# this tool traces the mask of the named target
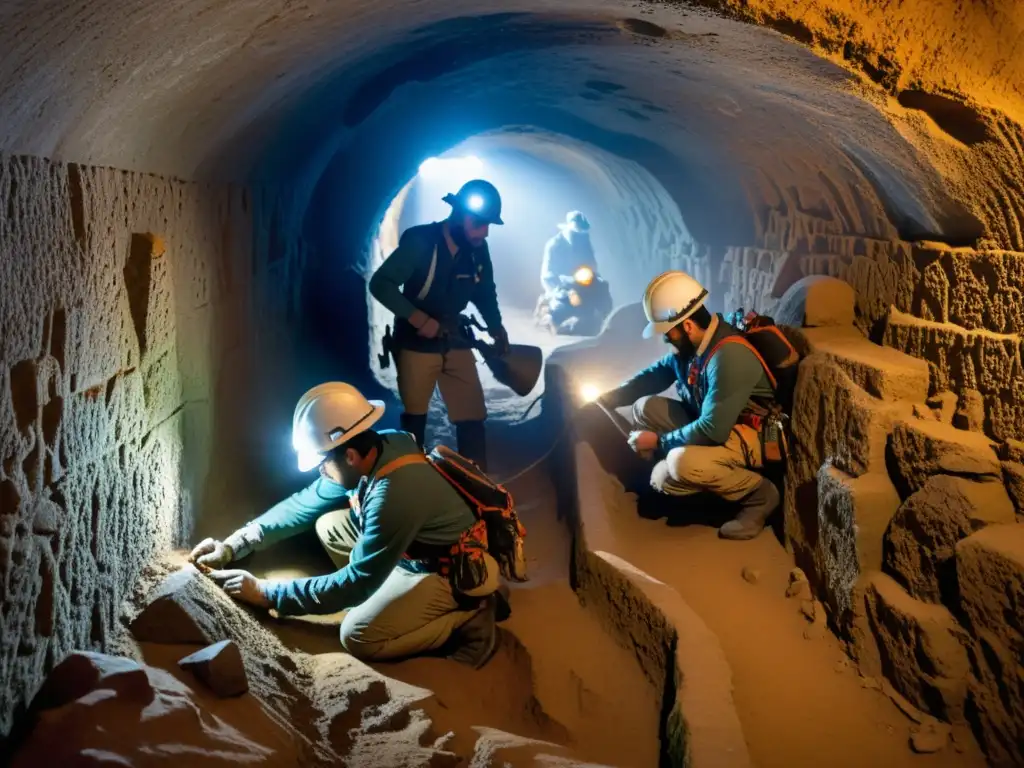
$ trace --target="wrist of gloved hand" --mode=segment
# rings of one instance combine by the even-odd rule
[[[229,562],[242,559],[255,550],[263,538],[262,530],[257,524],[249,524],[233,533],[223,541],[224,546],[230,550],[232,556]]]

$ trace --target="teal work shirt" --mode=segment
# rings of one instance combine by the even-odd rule
[[[360,535],[345,567],[329,575],[271,583],[266,590],[267,596],[280,615],[334,613],[362,603],[378,589],[414,542],[430,545],[452,545],[476,522],[475,515],[451,485],[429,464],[417,464],[401,467],[378,481],[373,480],[375,471],[401,456],[422,452],[410,434],[391,430],[381,432],[383,448],[374,469],[368,477],[368,489],[363,499],[359,521]],[[256,549],[264,549],[274,543],[314,527],[316,519],[325,513],[350,506],[350,492],[331,480],[321,477],[304,489],[278,504],[254,521],[262,533]]]
[[[395,340],[399,347],[424,352],[442,352],[451,347],[469,347],[468,343],[458,339],[426,339],[418,336],[408,319],[416,309],[420,310],[444,326],[453,326],[470,302],[475,305],[488,329],[496,330],[503,325],[497,299],[492,263],[486,242],[477,248],[465,247],[452,256],[443,232],[443,221],[409,228],[403,233],[397,249],[383,262],[370,279],[369,289],[372,296],[395,315]]]
[[[774,400],[774,392],[761,364],[753,352],[740,343],[726,343],[708,360],[708,355],[724,337],[739,334],[736,329],[724,322],[719,314],[709,342],[688,358],[671,352],[602,398],[608,407],[620,407],[632,404],[642,397],[660,393],[674,384],[685,409],[690,417],[689,422],[659,437],[659,447],[664,453],[674,448],[693,445],[715,446],[725,444],[743,412],[751,402],[762,402]],[[703,371],[692,384],[688,380],[692,362],[699,368],[706,361]]]

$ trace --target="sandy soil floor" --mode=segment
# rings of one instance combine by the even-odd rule
[[[476,728],[485,726],[566,746],[580,759],[623,768],[645,768],[659,765],[659,704],[654,686],[644,678],[631,654],[616,644],[593,616],[583,610],[568,583],[571,538],[565,524],[557,519],[553,489],[542,465],[516,480],[512,490],[528,534],[530,582],[510,585],[513,614],[502,626],[502,644],[494,659],[477,673],[443,659],[427,658],[372,665],[383,675],[433,692],[439,706],[427,708],[436,730],[456,733],[450,748],[461,754],[471,754]],[[495,429],[492,451],[496,476],[507,476],[528,463],[543,440],[538,419],[519,427]],[[341,614],[317,620],[276,623],[271,626],[288,648],[314,654],[338,652],[337,629]],[[256,556],[252,572],[274,577],[307,575],[330,570],[329,562],[308,540],[303,551],[291,546],[271,559],[269,551]],[[513,445],[512,450],[495,451],[496,445]]]
[[[872,766],[982,766],[986,764],[973,742],[965,741],[934,755],[913,754],[907,742],[913,723],[881,692],[866,686],[831,633],[810,641],[803,636],[808,623],[799,612],[798,601],[784,597],[793,561],[769,530],[753,541],[733,542],[719,539],[715,527],[683,524],[684,512],[669,525],[665,520],[646,520],[636,516],[635,499],[609,478],[606,492],[619,545],[617,554],[675,588],[718,636],[733,670],[734,696],[753,760],[760,768],[806,766],[850,767]],[[759,572],[756,584],[742,578],[744,567]]]

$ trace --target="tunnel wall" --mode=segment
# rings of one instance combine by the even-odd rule
[[[895,239],[885,240],[844,232],[841,224],[798,213],[775,212],[768,217],[758,245],[726,248],[694,248],[691,254],[673,260],[711,286],[712,295],[722,296],[720,308],[731,311],[740,307],[772,315],[787,289],[806,275],[824,275],[839,278],[855,288],[856,323],[863,333],[875,340],[928,362],[930,396],[948,392],[961,404],[976,403],[977,415],[970,426],[996,440],[1024,439],[1024,253],[951,247],[936,243],[910,243]]]
[[[240,375],[253,265],[251,194],[244,189],[180,182],[132,172],[53,163],[42,159],[0,155],[0,442],[0,672],[7,694],[0,698],[0,735],[8,733],[16,716],[49,670],[71,649],[104,649],[118,622],[120,603],[152,554],[185,544],[207,489],[218,378],[226,371]]]

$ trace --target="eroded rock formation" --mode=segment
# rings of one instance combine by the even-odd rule
[[[937,409],[926,406],[928,393],[936,394],[935,364],[877,347],[852,328],[832,327],[803,329],[810,355],[802,361],[794,406],[793,430],[796,444],[787,479],[786,532],[790,547],[828,607],[833,628],[848,639],[865,675],[885,677],[912,705],[955,726],[970,725],[994,764],[1015,764],[1023,759],[1019,693],[1019,637],[1015,609],[1024,599],[1020,584],[1024,568],[1024,529],[1016,521],[1017,470],[1000,465],[999,456],[1016,455],[1016,441],[998,444],[982,432],[980,420],[960,422],[980,431],[961,430],[946,422],[956,398],[930,397]],[[1014,357],[1005,375],[1019,376]],[[999,619],[1001,605],[1009,612]]]

